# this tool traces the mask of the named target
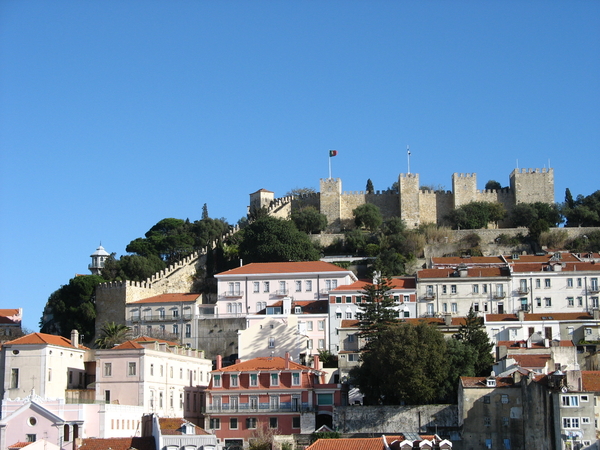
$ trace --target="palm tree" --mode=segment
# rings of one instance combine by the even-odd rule
[[[123,324],[118,324],[114,322],[108,322],[104,324],[101,330],[101,337],[95,340],[95,344],[98,348],[102,349],[106,349],[111,348],[118,344],[122,343],[128,339],[129,335],[130,328]]]

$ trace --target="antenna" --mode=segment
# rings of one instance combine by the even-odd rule
[[[516,159],[516,167],[518,170],[519,166],[518,159]]]
[[[408,167],[408,174],[410,174],[410,157],[411,153],[409,149],[409,145],[407,145],[407,151]]]

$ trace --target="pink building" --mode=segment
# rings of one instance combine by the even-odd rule
[[[341,384],[325,384],[325,373],[319,370],[295,363],[287,357],[260,357],[221,368],[221,358],[217,357],[217,370],[212,371],[212,379],[207,390],[206,403],[205,430],[211,431],[227,446],[243,446],[259,429],[266,428],[280,435],[312,432],[322,424],[332,425],[332,417],[335,406],[343,404]],[[315,359],[315,367],[319,366],[318,355]]]

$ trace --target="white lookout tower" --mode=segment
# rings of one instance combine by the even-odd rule
[[[101,270],[104,266],[105,261],[109,255],[101,245],[100,245],[92,255],[90,255],[92,259],[92,263],[88,267],[90,271],[91,271],[93,275],[100,275]]]

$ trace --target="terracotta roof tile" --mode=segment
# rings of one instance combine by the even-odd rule
[[[563,266],[558,273],[565,272],[600,272],[600,264],[596,264],[593,262],[573,262],[558,261],[550,263],[526,263],[512,264],[513,273],[525,273],[532,272],[557,273],[552,270],[549,270],[553,264],[559,264],[563,263]]]
[[[173,293],[171,294],[163,294],[129,303],[130,304],[160,303],[169,303],[190,302],[194,302],[200,298],[202,294],[192,293]]]
[[[503,267],[476,267],[476,268],[467,268],[467,278],[505,277],[510,276],[508,268]],[[417,271],[417,279],[442,278],[463,278],[455,275],[456,271],[454,268],[441,268],[437,269],[424,269]]]
[[[212,371],[215,372],[240,372],[247,371],[270,370],[284,370],[286,362],[284,358],[280,357],[258,357],[245,361],[222,368],[223,369]],[[314,370],[309,367],[290,361],[289,362],[290,370]]]
[[[108,449],[117,450],[128,450],[132,448],[139,450],[156,450],[155,442],[153,437],[129,437],[127,438],[106,438],[108,439],[91,438],[83,439],[81,444],[77,449],[84,450],[104,450]]]
[[[350,292],[363,291],[367,285],[371,285],[373,280],[359,280],[347,285],[340,286],[329,292]],[[390,284],[393,289],[414,289],[416,286],[416,279],[412,277],[406,278],[392,278]]]
[[[515,264],[540,263],[548,262],[554,255],[554,253],[548,253],[544,255],[520,255],[514,260],[511,255],[504,256],[507,262]],[[560,262],[578,261],[577,257],[570,253],[565,252],[561,252],[561,258]]]
[[[509,357],[514,359],[520,367],[531,369],[537,369],[544,368],[547,362],[551,359],[551,355],[539,355],[517,354],[510,354]]]
[[[381,437],[375,438],[351,438],[329,439],[320,439],[305,449],[307,450],[384,450],[384,445]],[[403,441],[405,436],[386,436],[386,440],[388,445],[395,441]]]
[[[223,275],[237,275],[260,274],[275,274],[298,273],[323,272],[350,272],[347,270],[333,264],[321,261],[307,261],[303,262],[284,262],[262,263],[252,263],[217,274],[216,277]]]
[[[461,383],[463,387],[482,388],[488,388],[486,383],[487,377],[460,377]],[[514,387],[514,382],[511,377],[496,377],[496,387],[500,388],[507,387]]]
[[[139,343],[141,342],[155,342],[164,343],[170,346],[179,346],[181,345],[174,342],[156,338],[144,336],[139,337],[132,340],[125,341],[125,342],[114,347],[110,349],[112,350],[135,349],[147,348]]]
[[[341,323],[341,328],[355,328],[359,327],[360,323],[360,321],[358,320],[342,320]]]
[[[584,391],[593,392],[600,392],[600,371],[581,371]]]
[[[70,340],[65,337],[42,333],[32,333],[25,336],[20,337],[14,340],[4,343],[4,345],[34,345],[45,344],[52,345],[74,349],[77,348],[72,345]],[[79,349],[87,349],[87,348],[79,345]]]
[[[7,448],[8,450],[19,449],[25,447],[30,444],[32,443],[30,442],[17,442],[17,443],[7,446]]]
[[[210,434],[200,427],[196,425],[192,424],[186,420],[182,418],[159,418],[159,423],[162,435],[179,435],[183,434],[181,429],[184,425],[189,423],[195,427],[195,435],[206,435]]]
[[[471,257],[435,257],[431,258],[432,263],[435,267],[435,265],[453,265],[466,264],[468,265],[505,264],[505,261],[499,256],[485,256],[481,257],[477,256],[473,256]]]
[[[582,312],[566,313],[553,313],[550,312],[541,314],[534,313],[524,314],[524,321],[558,320],[563,321],[570,320],[576,321],[579,320],[591,320],[594,318],[591,314]],[[485,314],[485,323],[494,322],[502,322],[511,321],[518,322],[518,318],[516,314]]]

